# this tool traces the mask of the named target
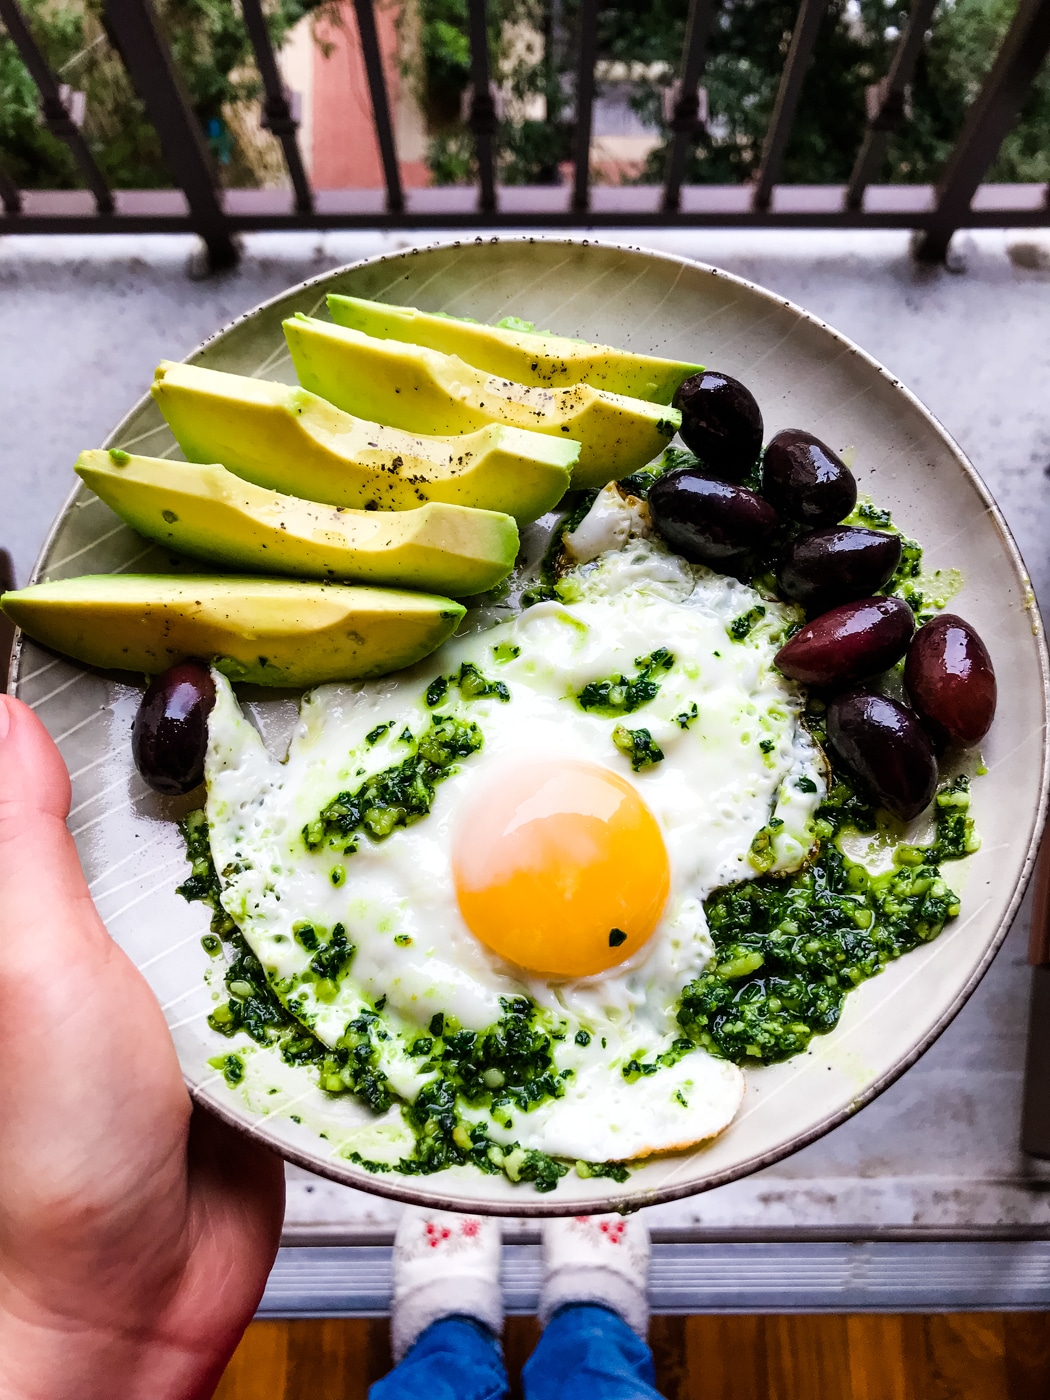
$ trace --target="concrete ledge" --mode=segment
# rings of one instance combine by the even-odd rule
[[[719,1244],[655,1243],[648,1291],[653,1312],[674,1314],[975,1311],[1044,1309],[1050,1292],[1050,1241],[958,1243]],[[262,1318],[345,1317],[385,1316],[393,1289],[390,1245],[364,1245],[351,1247],[281,1249],[257,1315]],[[507,1313],[535,1314],[542,1275],[540,1246],[537,1242],[505,1244],[502,1280]]]

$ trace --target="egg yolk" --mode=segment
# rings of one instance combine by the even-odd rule
[[[503,770],[472,805],[454,838],[453,870],[459,906],[467,925],[483,944],[515,965],[544,974],[577,977],[598,974],[633,955],[652,934],[666,903],[670,880],[669,860],[659,824],[635,788],[622,776],[597,764],[566,760],[517,765]]]

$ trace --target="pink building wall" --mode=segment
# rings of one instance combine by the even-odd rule
[[[312,181],[316,189],[381,188],[384,183],[378,146],[373,131],[371,102],[355,13],[351,0],[341,0],[341,24],[320,21],[316,35],[330,49],[327,58],[319,45],[313,48],[313,96]],[[386,5],[376,5],[375,14],[391,110],[396,112],[404,82],[398,64],[395,10]],[[404,186],[417,187],[430,183],[426,166],[422,160],[399,161]]]

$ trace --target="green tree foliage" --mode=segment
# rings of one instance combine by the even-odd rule
[[[6,171],[19,187],[71,188],[78,183],[74,165],[67,148],[41,125],[38,92],[22,62],[14,45],[4,32],[0,34],[0,154]],[[60,8],[49,22],[48,55],[59,68],[83,47],[83,28],[81,16]],[[35,7],[30,6],[26,12],[33,16]]]
[[[559,163],[568,158],[571,140],[563,75],[571,66],[571,58],[563,53],[561,63],[550,0],[488,0],[490,70],[503,91],[509,119],[501,122],[496,141],[499,176],[503,184],[557,183]],[[420,27],[419,61],[407,65],[432,134],[427,160],[436,184],[462,183],[475,178],[474,142],[460,120],[462,94],[471,82],[467,0],[418,0]],[[536,99],[542,100],[543,119],[525,114]],[[527,33],[538,38],[540,44],[522,45],[521,36]]]
[[[887,164],[889,177],[895,180],[936,180],[968,110],[976,98],[1016,10],[1018,0],[957,0],[957,4],[940,7],[916,76],[913,99],[913,120],[891,139]],[[1050,71],[1045,64],[1022,108],[1017,125],[1007,137],[987,178],[1005,183],[1050,180]]]
[[[554,183],[571,153],[572,88],[577,46],[578,0],[488,0],[491,69],[505,96],[505,115],[496,138],[499,178],[505,183]],[[782,170],[787,182],[841,182],[847,179],[864,131],[866,87],[884,76],[908,8],[899,0],[831,0],[822,23]],[[693,147],[686,174],[687,182],[718,183],[747,180],[755,173],[796,15],[798,0],[722,0],[716,11],[705,76],[711,118]],[[57,75],[88,94],[87,140],[108,180],[117,189],[171,185],[155,131],[101,25],[102,0],[22,0],[35,35]],[[922,51],[913,84],[910,117],[890,139],[881,180],[922,182],[936,180],[1016,9],[1017,0],[942,0]],[[232,0],[155,0],[159,16],[226,185],[258,183],[258,161],[230,133],[229,118],[258,100],[259,86],[243,21]],[[413,0],[418,26],[418,57],[408,64],[431,135],[428,161],[435,183],[461,183],[475,178],[474,141],[460,119],[462,96],[470,81],[467,0]],[[599,7],[599,59],[663,66],[661,77],[635,85],[631,104],[663,137],[640,178],[659,182],[667,159],[661,100],[679,65],[689,0],[617,0]],[[38,94],[10,39],[0,30],[0,159],[17,184],[29,188],[72,188],[81,182],[67,150],[40,123]],[[1006,181],[1050,180],[1050,73],[1044,72],[1026,101],[1020,121],[1005,142],[990,178]],[[267,19],[276,45],[303,15],[323,8],[326,0],[270,0]]]
[[[825,13],[784,160],[782,178],[793,183],[845,182],[852,167],[865,127],[865,89],[885,75],[909,7],[898,0],[832,0]],[[705,75],[710,117],[691,154],[685,179],[697,183],[729,183],[750,179],[756,170],[797,13],[797,0],[725,0],[717,7]],[[891,138],[881,179],[899,183],[936,180],[1017,7],[1017,0],[942,0],[923,48],[913,83],[910,117]],[[502,179],[520,183],[550,179],[552,162],[568,158],[569,136],[563,124],[574,66],[578,0],[495,0],[494,69],[507,56],[500,42],[506,22],[532,23],[547,40],[543,60],[513,73],[514,92],[542,94],[548,100],[548,122],[505,124],[498,139]],[[662,78],[636,84],[631,106],[664,134],[641,179],[648,182],[663,178],[668,133],[662,124],[662,88],[672,82],[680,62],[689,0],[621,0],[600,6],[599,59],[665,66]],[[423,0],[422,60],[426,78],[441,75],[445,122],[432,146],[431,165],[437,183],[471,178],[472,142],[448,116],[458,108],[451,91],[470,80],[465,0]],[[1027,100],[1017,127],[1007,139],[989,177],[1005,181],[1040,181],[1050,178],[1050,74],[1044,72]]]
[[[108,181],[115,188],[167,187],[173,183],[162,156],[159,140],[117,54],[111,49],[102,25],[102,0],[22,0],[22,7],[39,46],[60,80],[87,92],[86,140]],[[224,184],[243,186],[257,183],[256,165],[228,129],[228,115],[258,100],[261,86],[253,65],[251,46],[239,12],[229,0],[156,0],[156,12],[186,84],[194,110],[209,141]],[[0,30],[0,161],[22,188],[74,188],[82,182],[66,147],[40,125],[39,95],[10,38]],[[302,16],[321,7],[324,0],[277,0],[266,7],[272,41],[278,46]]]

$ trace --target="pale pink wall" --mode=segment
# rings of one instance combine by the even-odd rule
[[[384,185],[378,146],[374,136],[369,91],[353,4],[348,0],[341,3],[342,24],[319,23],[317,37],[332,48],[327,58],[317,45],[314,50],[312,182],[317,189],[379,188]],[[402,81],[397,62],[397,40],[394,9],[386,5],[376,5],[377,28],[391,106],[396,107]],[[422,161],[400,161],[401,175],[406,188],[427,185],[429,176]]]

